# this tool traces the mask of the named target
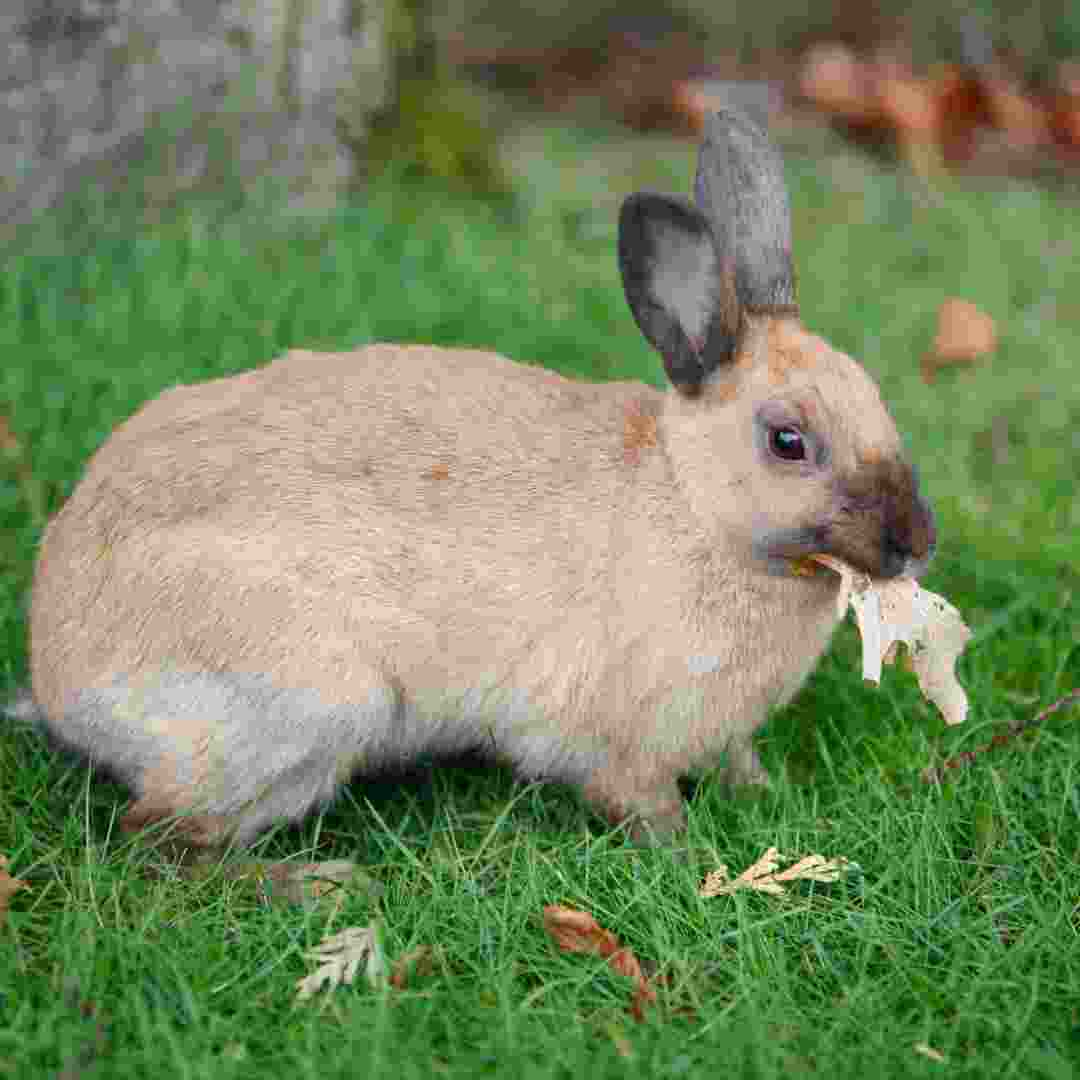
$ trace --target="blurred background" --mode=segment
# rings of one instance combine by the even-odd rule
[[[954,551],[954,572],[978,574],[979,559],[1030,560],[1040,580],[1074,583],[1080,563],[1080,266],[1072,239],[1080,233],[1080,6],[1070,0],[917,0],[904,8],[859,0],[761,4],[685,0],[7,0],[0,24],[0,574],[7,574],[9,664],[22,665],[21,601],[40,528],[111,428],[166,385],[242,370],[294,346],[347,349],[375,339],[480,346],[588,378],[664,378],[624,307],[614,256],[616,209],[628,192],[644,187],[689,192],[701,117],[714,106],[740,106],[766,125],[784,152],[795,217],[795,250],[805,322],[863,361],[881,382],[942,517],[943,552]]]
[[[710,103],[733,95],[788,125],[826,124],[877,154],[898,154],[920,171],[944,164],[983,172],[1052,175],[1076,165],[1080,154],[1080,9],[1068,0],[917,0],[898,16],[896,6],[858,0],[760,4],[697,0],[258,0],[8,0],[0,17],[0,141],[0,220],[21,221],[86,183],[130,183],[132,164],[150,165],[145,197],[156,202],[195,188],[219,189],[226,180],[281,188],[310,207],[329,203],[391,161],[483,191],[500,188],[528,110],[540,109],[569,122],[615,122],[640,131],[693,135]]]
[[[899,15],[895,5],[857,0],[759,4],[698,0],[243,0],[8,0],[0,17],[0,141],[0,220],[21,221],[85,184],[130,184],[132,164],[148,165],[145,199],[159,202],[195,188],[218,190],[230,179],[247,188],[283,187],[294,201],[325,206],[390,161],[485,192],[502,186],[513,163],[513,140],[536,108],[571,121],[618,122],[638,131],[692,135],[711,102],[734,95],[789,125],[827,124],[870,151],[897,154],[923,172],[941,163],[977,171],[1041,176],[1067,171],[1080,161],[1080,9],[1068,0],[917,0]]]

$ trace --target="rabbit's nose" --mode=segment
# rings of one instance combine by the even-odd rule
[[[919,495],[913,494],[901,512],[888,515],[883,538],[881,575],[886,578],[903,574],[918,576],[926,569],[936,546],[936,528],[932,510],[928,502]]]

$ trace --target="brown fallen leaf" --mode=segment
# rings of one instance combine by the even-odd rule
[[[946,168],[998,161],[1010,170],[1027,171],[1044,147],[1053,147],[1068,162],[1080,155],[1080,82],[1076,60],[1062,63],[1056,86],[1047,93],[1035,94],[998,62],[938,63],[926,74],[916,73],[907,54],[885,47],[868,56],[858,56],[846,44],[820,42],[805,52],[797,78],[800,95],[824,113],[848,138],[871,149],[894,145],[916,172],[931,181]]]
[[[638,1020],[643,1019],[645,1005],[656,1002],[656,992],[642,972],[638,959],[630,948],[621,946],[616,936],[599,925],[593,916],[587,912],[549,904],[544,909],[544,925],[550,937],[562,951],[594,954],[606,959],[612,970],[633,980],[636,985],[629,1012]]]
[[[921,588],[913,578],[902,577],[886,580],[873,580],[832,556],[818,554],[808,558],[835,571],[845,580],[840,603],[854,609],[863,646],[863,678],[875,683],[880,683],[883,663],[895,662],[900,642],[907,646],[907,662],[916,675],[923,694],[939,708],[948,725],[964,723],[968,709],[967,697],[955,674],[955,663],[971,636],[958,611],[941,596]]]
[[[406,989],[411,978],[429,975],[434,970],[435,950],[431,945],[421,945],[404,954],[396,960],[389,978],[389,984],[394,988],[400,990]]]
[[[810,47],[804,57],[798,78],[799,90],[804,97],[821,109],[849,120],[874,121],[878,116],[876,97],[865,64],[859,60],[848,46],[838,42],[821,42]]]
[[[559,949],[563,951],[577,953],[594,953],[607,959],[620,948],[618,938],[611,932],[601,927],[592,915],[584,911],[549,904],[544,909],[544,920],[545,928]]]
[[[828,859],[818,853],[801,857],[785,870],[777,872],[782,861],[787,861],[775,847],[769,847],[757,861],[735,879],[731,881],[727,865],[722,865],[708,875],[698,892],[702,898],[711,898],[720,895],[728,895],[743,888],[779,896],[786,892],[785,885],[798,880],[810,880],[828,883],[837,881],[842,873],[851,865],[847,859],[840,857]]]
[[[938,114],[940,146],[943,159],[952,167],[970,164],[980,139],[993,120],[980,76],[969,67],[946,63],[936,65],[933,70],[932,79]]]
[[[364,976],[372,987],[381,986],[386,977],[386,964],[378,922],[365,927],[351,927],[323,939],[316,948],[306,954],[308,958],[319,962],[319,968],[296,983],[298,1000],[305,1000],[324,988],[331,989],[352,983],[363,965]]]
[[[655,1003],[657,998],[656,992],[642,971],[638,960],[630,948],[624,947],[619,949],[608,958],[609,966],[617,973],[633,980],[635,984],[635,989],[629,1010],[636,1020],[641,1021],[644,1017],[644,1006]]]
[[[898,149],[914,172],[925,180],[941,172],[943,142],[937,89],[932,82],[916,75],[900,57],[884,56],[875,65],[874,77],[879,107],[893,129]]]
[[[970,365],[996,348],[996,328],[993,319],[970,302],[957,298],[948,298],[942,304],[938,314],[938,328],[931,350],[923,357],[922,374],[925,381],[932,382],[938,370],[945,367],[959,365]]]
[[[8,860],[6,856],[0,855],[0,925],[3,924],[11,897],[17,892],[23,889],[29,889],[29,885],[24,881],[11,877],[8,872]]]
[[[643,976],[637,983],[629,1010],[634,1019],[640,1022],[644,1020],[645,1007],[656,1003],[657,999],[656,991]]]
[[[1080,59],[1063,61],[1059,68],[1057,89],[1051,98],[1049,124],[1052,138],[1059,151],[1066,159],[1075,161],[1080,159]]]
[[[1042,104],[1032,99],[1010,74],[1003,70],[988,70],[983,73],[982,85],[993,124],[1003,135],[1008,145],[1015,151],[1030,153],[1050,140],[1048,114]]]

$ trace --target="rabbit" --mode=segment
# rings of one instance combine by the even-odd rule
[[[795,573],[797,559],[826,552],[877,578],[921,574],[936,544],[933,516],[874,381],[860,365],[802,327],[796,300],[782,159],[759,128],[735,112],[708,116],[698,156],[694,200],[644,191],[627,196],[618,215],[618,260],[629,310],[666,369],[666,390],[635,382],[582,383],[484,351],[379,343],[341,354],[297,350],[246,374],[167,390],[114,430],[45,532],[33,582],[30,623],[32,692],[50,735],[129,785],[135,798],[122,823],[131,830],[170,818],[194,850],[249,845],[271,824],[301,820],[354,776],[399,767],[426,756],[478,750],[530,777],[575,784],[592,808],[645,843],[666,843],[686,824],[678,778],[725,762],[724,783],[768,783],[750,740],[772,708],[790,700],[827,647],[844,605],[839,577]]]

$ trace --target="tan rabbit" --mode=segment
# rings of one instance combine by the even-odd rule
[[[628,302],[641,330],[661,354],[673,388],[667,394],[637,383],[585,384],[483,352],[379,344],[339,355],[296,351],[246,375],[168,390],[119,427],[90,463],[81,484],[45,532],[30,616],[33,692],[52,734],[128,783],[138,798],[125,819],[131,827],[179,814],[190,844],[247,843],[274,821],[299,819],[354,775],[431,754],[477,748],[531,776],[573,782],[610,821],[633,819],[639,837],[662,839],[685,820],[676,778],[727,751],[729,780],[765,781],[750,741],[771,707],[790,699],[821,655],[838,620],[838,578],[794,575],[791,559],[824,551],[878,577],[919,572],[935,545],[932,518],[874,382],[860,366],[799,325],[791,264],[789,213],[779,157],[752,123],[732,114],[711,117],[697,167],[696,202],[647,192],[629,196],[620,211],[619,258]]]

